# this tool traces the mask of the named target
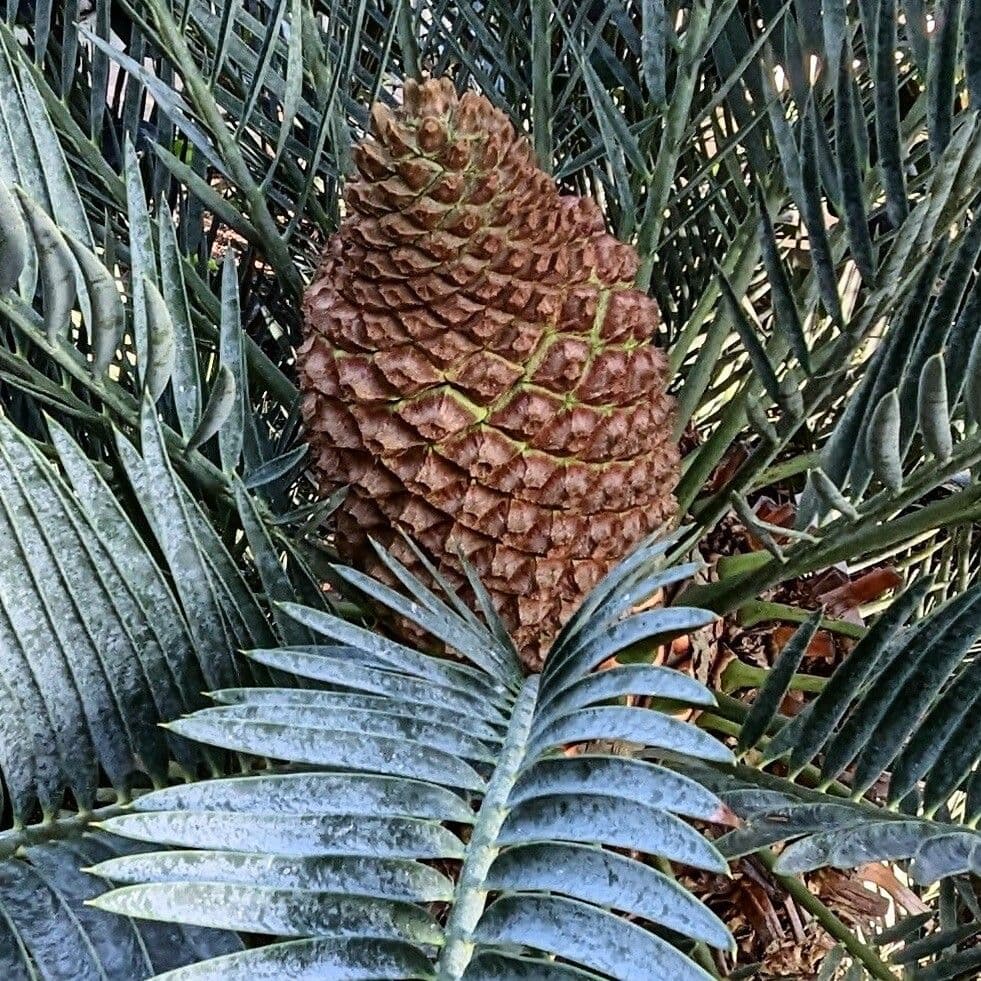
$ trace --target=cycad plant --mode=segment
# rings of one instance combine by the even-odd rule
[[[8,1],[0,29],[0,764],[0,974],[12,978],[497,978],[973,978],[981,967],[980,589],[977,550],[981,448],[981,7],[974,0],[787,2],[488,0],[181,0]]]

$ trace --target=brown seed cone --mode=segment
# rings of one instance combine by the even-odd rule
[[[654,300],[632,288],[637,266],[636,251],[606,233],[600,211],[593,200],[561,195],[503,113],[472,91],[458,98],[448,78],[405,86],[404,106],[395,113],[378,103],[372,109],[373,133],[355,152],[358,174],[347,187],[348,212],[304,298],[307,337],[299,353],[304,417],[324,490],[347,483],[351,489],[338,517],[337,540],[342,556],[374,575],[382,571],[367,541],[374,537],[418,573],[420,565],[396,532],[403,529],[423,547],[453,584],[462,584],[458,550],[474,563],[529,668],[538,669],[553,636],[584,595],[635,542],[672,519],[679,455],[671,435],[673,401],[666,393],[666,358],[650,341],[660,315]]]

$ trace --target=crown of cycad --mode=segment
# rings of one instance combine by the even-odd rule
[[[600,211],[591,199],[560,195],[552,179],[536,166],[529,144],[486,99],[470,91],[458,98],[449,79],[406,84],[403,106],[394,112],[379,103],[372,108],[372,135],[355,152],[358,174],[346,188],[347,213],[305,298],[306,340],[299,353],[304,415],[323,487],[351,486],[336,525],[340,555],[373,574],[385,577],[368,540],[373,537],[426,577],[399,531],[409,534],[454,585],[464,585],[459,554],[474,564],[529,668],[538,668],[553,636],[587,591],[637,540],[671,521],[679,454],[671,436],[673,400],[666,394],[666,359],[651,341],[659,316],[655,301],[632,287],[637,267],[636,251],[606,233]]]

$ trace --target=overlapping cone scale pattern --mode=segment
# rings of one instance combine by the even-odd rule
[[[343,557],[374,575],[384,575],[368,541],[373,537],[419,573],[419,563],[397,532],[402,529],[418,542],[454,584],[461,583],[459,552],[478,570],[530,669],[538,667],[552,637],[586,592],[639,539],[672,519],[679,453],[671,435],[673,402],[666,392],[666,358],[651,341],[659,316],[655,301],[635,289],[636,251],[606,233],[600,211],[591,199],[561,195],[552,179],[537,167],[529,143],[484,97],[470,91],[459,97],[447,78],[405,86],[403,105],[394,111],[378,103],[372,108],[372,135],[356,149],[357,175],[346,188],[347,213],[305,298],[306,337],[299,358],[305,420],[323,487],[351,486],[338,519],[337,544]]]

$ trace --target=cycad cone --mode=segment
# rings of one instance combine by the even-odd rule
[[[607,234],[594,201],[561,194],[503,113],[472,91],[458,98],[448,78],[406,84],[403,107],[394,112],[378,103],[372,109],[373,136],[356,149],[358,175],[347,187],[348,213],[305,297],[306,338],[299,357],[306,425],[323,488],[351,485],[337,524],[337,548],[350,562],[385,578],[368,540],[373,538],[426,578],[398,531],[413,537],[454,585],[464,584],[458,554],[466,555],[479,573],[529,668],[537,668],[560,625],[599,578],[643,536],[671,521],[679,456],[671,435],[673,401],[666,393],[666,358],[651,342],[660,315],[654,300],[632,288],[637,266],[636,252]]]

